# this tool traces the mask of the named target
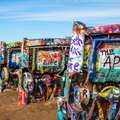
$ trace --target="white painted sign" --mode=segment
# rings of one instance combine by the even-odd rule
[[[82,66],[84,53],[84,34],[82,33],[78,34],[74,33],[72,37],[70,48],[69,54],[68,67],[68,69],[67,67],[68,72],[80,72]]]
[[[106,49],[102,49],[98,51],[97,58],[98,62],[97,60],[98,64],[97,68],[98,66],[98,70],[99,68],[114,69],[120,69],[120,49],[118,48],[113,48],[115,49],[109,48],[104,48]]]

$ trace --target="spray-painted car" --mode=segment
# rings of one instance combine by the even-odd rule
[[[16,85],[17,88],[17,83],[15,83],[19,81],[18,80],[17,76],[14,76],[13,78],[13,74],[16,70],[20,69],[20,59],[21,47],[21,43],[19,42],[13,42],[9,43],[5,43],[6,45],[5,50],[3,55],[4,57],[4,61],[5,61],[2,67],[1,75],[3,80],[8,80],[9,83],[11,84],[12,81],[12,84]],[[7,79],[6,78],[7,76]]]
[[[1,44],[1,48],[2,48],[0,52],[1,52],[0,56],[1,72],[0,71],[1,75],[1,79],[4,81],[10,82],[8,83],[11,84],[15,85],[16,88],[18,85],[18,80],[19,76],[16,72],[20,70],[22,66],[23,67],[28,67],[27,65],[28,61],[28,58],[26,54],[25,55],[25,51],[22,55],[22,42],[6,42],[8,43]]]
[[[101,82],[103,83],[108,82],[112,82],[116,83],[120,82],[120,77],[119,79],[120,73],[120,43],[120,34],[111,34],[110,33],[109,38],[106,36],[101,35],[94,37],[93,56],[92,54],[91,69],[92,81],[95,82]],[[104,37],[105,38],[100,38],[100,37]],[[92,73],[93,72],[95,73]]]
[[[2,91],[3,90],[5,85],[5,81],[8,81],[8,70],[6,66],[7,63],[5,54],[6,52],[6,46],[4,42],[0,42],[0,91]]]
[[[33,71],[39,72],[39,74],[48,73],[55,73],[61,71],[61,68],[62,70],[65,64],[66,57],[68,53],[69,44],[69,40],[63,39],[44,39],[38,40],[40,39],[36,40],[26,39],[25,42],[26,40],[26,45],[25,45],[29,50],[29,68]]]
[[[5,44],[2,42],[0,42],[0,64],[4,64],[4,56]]]
[[[100,29],[96,29],[98,30],[98,34],[97,32],[93,34],[92,33],[93,43],[93,50],[91,58],[90,71],[90,75],[89,77],[91,82],[95,88],[93,88],[93,95],[94,97],[93,102],[94,100],[96,101],[96,105],[98,108],[98,118],[101,119],[111,119],[109,120],[115,119],[115,117],[118,111],[119,106],[120,94],[120,77],[119,79],[120,71],[120,52],[119,54],[120,48],[120,34],[119,29],[120,31],[120,26],[118,25],[110,25],[108,26],[102,26],[102,31],[100,33]],[[107,116],[104,115],[105,111],[107,115]],[[94,111],[93,114],[97,112],[95,111]],[[105,28],[105,32],[103,29],[103,28]],[[104,101],[104,105],[102,105],[103,103]],[[96,95],[97,97],[97,98],[95,97]],[[107,111],[108,109],[109,111],[109,112]],[[94,115],[91,117],[92,118]],[[107,106],[104,106],[105,105]]]
[[[25,39],[21,42],[14,42],[6,43],[6,45],[5,49],[3,49],[4,47],[2,43],[1,44],[1,48],[0,61],[2,66],[1,67],[1,73],[2,79],[7,79],[7,81],[9,77],[9,80],[17,79],[18,82],[18,78],[22,79],[26,78],[25,76],[24,78],[24,73],[29,71],[30,72],[34,75],[32,76],[35,77],[39,76],[39,78],[43,76],[45,77],[46,74],[50,76],[59,72],[63,72],[65,69],[66,62],[67,60],[69,45],[69,39],[59,39],[55,38],[57,39],[41,39],[35,40]],[[16,74],[18,70],[22,70],[22,78],[20,78],[20,73]],[[23,79],[22,81],[21,84],[25,83]],[[3,78],[6,77],[8,78]]]
[[[68,56],[69,46],[69,39],[56,38],[52,39],[26,39],[28,38],[24,39],[25,43],[25,47],[28,49],[29,53],[29,71],[30,69],[33,74],[33,78],[34,76],[35,81],[41,83],[41,80],[43,80],[47,86],[49,86],[53,85],[54,79],[55,77],[53,76],[59,73],[61,76],[63,75],[66,68]],[[41,89],[41,86],[38,87]],[[52,79],[53,81],[51,81]]]
[[[115,119],[115,117],[119,109],[120,93],[120,88],[119,69],[120,59],[119,55],[120,41],[120,25],[114,25],[104,26],[93,28],[88,28],[83,24],[80,22],[76,21],[74,22],[73,31],[73,36],[71,42],[69,54],[68,69],[66,76],[66,82],[64,90],[64,97],[61,97],[60,102],[58,99],[58,120],[62,120],[67,118],[67,120],[69,116],[72,120],[80,120],[78,119],[85,120],[95,120],[99,119],[103,120],[107,119],[111,120]],[[81,70],[83,73],[83,75],[81,79],[79,78]],[[77,84],[73,84],[75,79]],[[61,101],[65,101],[61,103]],[[72,51],[75,50],[75,52]],[[76,78],[77,75],[77,80]]]

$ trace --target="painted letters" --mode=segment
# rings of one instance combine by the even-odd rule
[[[72,37],[70,48],[69,54],[68,67],[68,71],[71,72],[80,72],[82,65],[83,61],[84,47],[84,34],[74,34]]]
[[[95,80],[100,82],[113,81],[120,81],[120,77],[117,76],[120,76],[120,47],[115,45],[114,44],[114,43],[109,44],[103,43],[107,45],[104,47],[101,48],[103,49],[99,48],[97,49],[96,62],[96,74],[97,72],[96,77],[98,78],[94,78]]]

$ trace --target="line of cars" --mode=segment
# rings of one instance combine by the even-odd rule
[[[92,109],[90,102],[94,102],[95,99],[99,97],[98,101],[95,103],[99,106],[98,110],[103,105],[98,104],[100,99],[101,103],[105,100],[111,104],[111,115],[107,117],[116,118],[112,114],[114,108],[114,104],[116,106],[120,103],[111,101],[110,100],[115,98],[116,95],[119,100],[120,92],[120,85],[119,87],[120,79],[120,33],[120,25],[109,25],[107,26],[103,26],[92,28],[85,28],[88,30],[85,34],[84,47],[84,55],[83,59],[82,70],[78,73],[80,77],[76,77],[75,79],[71,80],[70,89],[72,92],[68,90],[69,98],[67,105],[61,102],[64,98],[60,100],[58,110],[58,118],[59,120],[67,118],[67,114],[71,115],[72,120],[76,120],[75,116],[76,112],[71,107],[70,102],[71,100],[80,102],[77,104],[81,104],[85,107],[81,107],[80,116],[77,116],[77,119],[82,119],[82,113],[86,113],[85,109]],[[30,81],[32,78],[37,83],[42,85],[39,86],[40,94],[44,96],[43,94],[44,90],[44,85],[41,84],[41,79],[46,81],[49,85],[50,80],[55,78],[57,73],[61,76],[67,76],[63,82],[68,82],[66,78],[68,77],[66,73],[67,68],[67,64],[69,57],[70,42],[71,38],[65,38],[43,39],[32,39],[24,38],[24,40],[20,42],[14,42],[10,43],[0,42],[0,79],[4,83],[2,88],[11,86],[12,83],[14,87],[22,86],[26,91],[26,80]],[[99,111],[95,110],[92,115],[87,113],[90,119],[99,119]],[[21,69],[22,71],[22,75],[18,74],[14,74]],[[84,86],[86,80],[88,76],[88,84]],[[61,115],[65,116],[65,118],[61,118]],[[69,113],[69,109],[73,110]],[[103,116],[101,117],[106,117],[102,112]],[[60,108],[64,108],[65,107],[64,111]],[[82,51],[78,51],[79,54]],[[83,86],[79,86],[81,83]],[[84,114],[84,119],[86,119],[85,116]],[[79,27],[78,29],[77,33],[79,31]],[[62,90],[65,86],[64,84]],[[116,113],[118,111],[116,108]],[[71,98],[72,95],[72,100]]]
[[[19,87],[17,86],[21,83],[21,86],[24,82],[23,81],[24,74],[25,72],[29,72],[32,76],[34,79],[40,78],[44,77],[49,75],[50,77],[53,76],[58,73],[62,72],[64,73],[66,67],[65,64],[67,64],[67,61],[70,42],[70,38],[64,38],[38,39],[32,39],[24,38],[24,40],[19,42],[9,42],[11,43],[0,42],[0,77],[4,85],[3,89],[5,86],[8,87],[13,85],[15,87]],[[22,68],[22,78],[19,79],[19,74],[14,74],[18,71],[21,70]],[[19,81],[22,79],[22,82]]]

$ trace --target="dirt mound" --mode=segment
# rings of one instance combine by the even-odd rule
[[[48,105],[46,105],[46,104],[42,102],[38,103],[32,103],[28,105],[23,107],[22,105],[22,107],[18,105],[18,99],[17,92],[15,91],[8,91],[4,93],[0,93],[0,120],[57,120],[56,109],[55,103]]]

